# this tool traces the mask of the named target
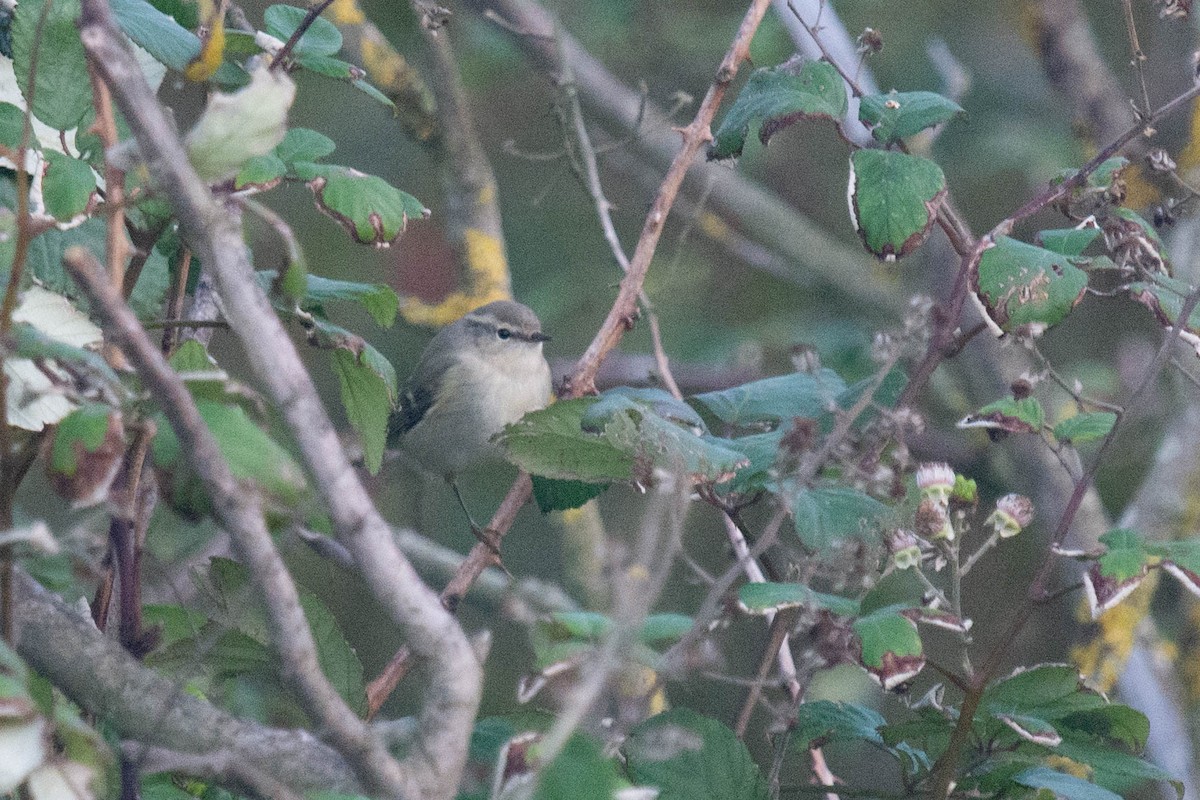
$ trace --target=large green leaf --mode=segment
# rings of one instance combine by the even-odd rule
[[[582,734],[576,734],[571,738],[558,756],[540,770],[533,800],[611,800],[622,783],[611,759],[604,756],[599,745],[590,738]]]
[[[927,159],[894,151],[868,149],[855,151],[850,160],[848,197],[854,226],[866,248],[880,259],[894,261],[916,249],[927,237],[947,192],[945,177],[938,165]]]
[[[713,482],[728,479],[745,460],[741,454],[723,446],[718,441],[697,436],[690,427],[664,418],[654,411],[655,401],[637,393],[615,392],[601,397],[564,401],[530,414],[504,431],[498,439],[512,462],[533,474],[556,479],[603,483],[633,480],[645,485],[651,481],[654,466],[680,471],[697,481]],[[674,410],[682,415],[691,410],[681,406]]]
[[[394,323],[400,301],[395,291],[385,284],[369,284],[331,279],[309,274],[307,278],[307,287],[302,302],[303,307],[323,313],[323,304],[332,301],[343,301],[354,302],[362,306],[381,327],[388,328]]]
[[[941,95],[929,91],[894,92],[866,96],[861,99],[858,118],[871,126],[873,136],[885,145],[913,135],[926,128],[941,124],[964,111],[958,104]]]
[[[605,484],[592,483],[576,480],[565,480],[549,478],[538,475],[532,475],[532,490],[535,501],[542,512],[563,511],[580,507],[601,494],[609,487]]]
[[[895,608],[883,608],[854,620],[851,626],[861,642],[860,664],[885,688],[889,690],[910,680],[918,674],[925,664],[922,643],[914,622]]]
[[[740,428],[773,427],[782,423],[789,423],[795,417],[816,418],[826,411],[847,388],[842,378],[834,371],[824,368],[815,373],[798,372],[760,380],[723,390],[699,394],[692,397],[692,402],[699,405],[701,411],[726,424]]]
[[[78,22],[81,12],[81,0],[23,0],[18,7],[11,25],[13,67],[19,88],[27,101],[32,97],[32,110],[35,117],[52,128],[67,130],[77,127],[93,100],[85,54],[79,35]],[[30,85],[30,75],[36,55],[36,86]],[[43,13],[46,21],[39,25]]]
[[[523,419],[505,429],[498,439],[509,460],[532,474],[553,478],[577,480],[593,483],[606,483],[632,480],[633,464],[627,453],[602,436],[583,433],[580,420],[588,408],[598,401],[593,397],[556,402],[547,408],[527,414]]]
[[[1073,263],[1070,257],[1007,237],[998,237],[994,246],[984,251],[979,263],[977,281],[978,295],[993,320],[1005,331],[1026,327],[1036,333],[1061,321],[1082,298],[1087,285],[1087,274]]]
[[[387,247],[402,235],[410,218],[426,218],[430,212],[414,197],[392,186],[382,179],[341,166],[306,163],[294,164],[295,175],[308,182],[314,194],[318,208],[345,228],[356,242]]]
[[[299,598],[310,627],[317,649],[318,660],[322,671],[333,686],[356,714],[365,718],[367,709],[367,700],[363,668],[358,656],[348,643],[337,621],[327,606],[313,594],[304,590]]]
[[[826,62],[808,61],[797,72],[786,66],[758,69],[751,76],[726,114],[717,130],[708,154],[709,159],[721,159],[741,155],[751,123],[762,122],[759,138],[765,146],[773,134],[803,118],[821,117],[839,121],[845,114],[848,106],[844,82],[833,67]]]
[[[317,345],[331,350],[333,368],[339,379],[341,398],[349,420],[362,439],[366,467],[373,474],[379,470],[386,445],[389,415],[394,407],[397,394],[397,378],[393,365],[375,348],[361,337],[316,316],[313,320]]]
[[[883,741],[878,729],[887,723],[877,711],[860,705],[827,701],[804,702],[798,708],[796,728],[793,732],[795,746],[801,749],[809,749],[835,742],[860,740],[882,745]]]
[[[769,796],[764,778],[745,746],[730,729],[719,722],[686,708],[678,708],[651,718],[634,728],[624,745],[627,769],[635,785],[658,787],[658,800],[765,800]]]
[[[785,484],[781,491],[792,514],[796,532],[803,544],[816,552],[824,553],[844,539],[870,534],[891,511],[886,505],[860,491],[846,487],[795,487]]]

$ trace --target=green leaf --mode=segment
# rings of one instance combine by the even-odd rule
[[[839,616],[852,616],[858,614],[860,607],[858,601],[835,595],[818,592],[801,583],[754,582],[741,585],[738,594],[739,605],[745,612],[753,614],[764,614],[774,612],[784,608],[799,606],[826,609]]]
[[[1130,296],[1151,310],[1160,325],[1164,327],[1172,327],[1177,323],[1185,302],[1192,292],[1192,288],[1185,282],[1164,276],[1156,276],[1154,283],[1136,282],[1129,285]],[[1200,303],[1189,316],[1185,331],[1194,335],[1200,333]]]
[[[1076,444],[1092,441],[1103,438],[1109,434],[1116,422],[1117,414],[1110,412],[1090,412],[1076,414],[1063,420],[1056,424],[1053,430],[1054,436],[1061,441],[1069,441]]]
[[[602,436],[583,433],[581,426],[582,415],[597,399],[589,397],[557,402],[547,408],[527,414],[522,420],[506,428],[498,440],[510,461],[533,474],[558,479],[577,480],[593,483],[604,483],[633,480],[633,464],[627,453]]]
[[[293,54],[333,55],[341,49],[343,38],[336,26],[328,20],[317,16],[293,48]],[[264,23],[266,32],[282,41],[288,41],[308,14],[308,9],[285,5],[272,5],[264,12]]]
[[[632,399],[626,394],[616,393],[605,397],[561,402],[530,414],[517,423],[507,427],[498,440],[512,462],[533,474],[554,478],[599,483],[633,480],[647,486],[653,479],[652,470],[656,465],[670,470],[679,469],[696,481],[715,482],[731,477],[744,460],[739,453],[696,435],[691,430],[659,416],[649,406]],[[603,413],[592,412],[598,406]]]
[[[894,92],[865,96],[860,100],[859,119],[871,126],[873,136],[885,145],[909,137],[925,129],[945,122],[964,111],[958,104],[936,93],[924,91],[906,92]]]
[[[197,36],[183,27],[170,16],[160,11],[145,0],[110,0],[110,6],[122,30],[135,43],[147,51],[154,58],[171,69],[181,72],[200,55],[201,43]],[[212,80],[223,86],[239,86],[248,82],[248,76],[240,68],[225,62],[218,69]],[[84,85],[89,86],[85,76]]]
[[[381,466],[387,438],[387,427],[395,389],[365,358],[344,350],[335,350],[332,355],[334,372],[338,375],[342,401],[349,420],[362,439],[366,467],[371,474],[376,474]]]
[[[795,417],[816,418],[825,412],[847,388],[841,377],[831,370],[822,368],[817,374],[798,372],[756,381],[729,389],[695,395],[690,399],[700,406],[701,411],[728,425],[744,428],[765,427],[764,423],[769,423],[771,427],[790,422]]]
[[[288,130],[284,138],[275,148],[274,155],[289,166],[299,162],[315,162],[334,152],[336,146],[333,140],[326,136],[313,130],[302,128],[293,128]]]
[[[87,454],[94,454],[98,452],[113,428],[120,425],[119,413],[110,407],[99,403],[86,403],[68,414],[57,426],[50,452],[49,468],[53,473],[73,478]]]
[[[647,645],[666,644],[673,643],[687,634],[695,624],[693,618],[686,615],[673,613],[659,613],[648,615],[643,623],[640,635],[641,641]]]
[[[890,609],[881,609],[853,621],[852,628],[861,642],[861,664],[887,691],[916,677],[925,664],[921,640],[914,622],[902,614]]]
[[[1011,397],[1006,397],[988,404],[981,408],[973,414],[969,415],[957,424],[959,428],[973,428],[977,427],[1001,431],[1008,433],[1039,433],[1045,422],[1045,412],[1040,402],[1035,397],[1026,397],[1019,400]]]
[[[873,531],[884,517],[892,512],[886,505],[857,490],[844,487],[826,487],[822,488],[792,487],[785,483],[781,490],[793,517],[795,529],[802,543],[808,548],[819,553],[826,553],[843,539],[862,536]]]
[[[366,465],[371,474],[378,473],[386,446],[388,419],[397,397],[397,380],[393,365],[378,351],[361,339],[347,332],[340,340],[345,345],[336,345],[332,354],[332,366],[339,379],[341,398],[350,422],[362,439]],[[340,330],[331,324],[319,322],[319,326],[325,331]]]
[[[362,665],[358,657],[347,641],[339,625],[327,606],[314,595],[308,592],[302,592],[300,600],[316,645],[318,660],[322,671],[330,683],[358,716],[365,717],[367,710],[367,699]]]
[[[820,117],[839,121],[844,117],[848,105],[844,83],[833,67],[826,62],[810,61],[803,64],[798,73],[787,67],[757,69],[751,76],[720,124],[708,153],[709,160],[726,158],[741,155],[751,123],[762,121],[758,137],[765,146],[773,134],[803,118]]]
[[[1040,766],[1028,769],[1015,776],[1014,782],[1030,788],[1047,790],[1060,800],[1121,800],[1121,796],[1084,780],[1046,767]]]
[[[747,464],[739,469],[732,480],[717,487],[718,491],[725,493],[748,493],[760,491],[768,487],[772,479],[772,468],[776,462],[780,445],[787,431],[779,430],[774,432],[741,436],[735,439],[727,439],[715,437],[707,437],[712,441],[739,453],[747,460]]]
[[[575,480],[561,480],[532,475],[533,496],[541,512],[564,511],[580,507],[601,494],[609,487],[605,484],[591,483]]]
[[[659,416],[647,406],[621,395],[609,396],[602,395],[597,404],[586,410],[581,421],[581,428],[586,431],[593,426],[603,424],[603,436],[628,453],[634,465],[635,479],[647,486],[651,480],[650,467],[658,466],[668,470],[680,470],[694,481],[714,483],[729,479],[746,460],[738,453],[724,447],[716,441],[698,436],[689,428]],[[592,410],[606,404],[607,417],[588,418]]]
[[[0,102],[0,144],[15,152],[20,146],[23,137],[25,118],[25,112],[14,104],[6,102]],[[40,150],[40,145],[36,136],[31,134],[28,145],[32,150]]]
[[[666,420],[701,431],[705,430],[705,423],[693,408],[663,389],[639,387],[615,387],[604,392],[598,397],[597,402],[586,410],[581,420],[582,429],[592,432],[598,431],[618,413],[635,410],[640,406]]]
[[[332,301],[345,301],[358,303],[381,327],[390,328],[394,323],[399,305],[399,299],[395,291],[388,286],[381,284],[369,284],[329,279],[310,274],[307,278],[306,290],[301,305],[306,309],[320,308],[324,303]]]
[[[271,188],[278,184],[287,174],[287,166],[274,153],[251,157],[241,167],[235,178],[235,189],[240,190],[249,186],[263,190]]]
[[[887,723],[877,711],[860,705],[825,701],[803,702],[798,709],[796,728],[793,732],[793,746],[805,750],[836,742],[860,740],[882,745],[884,741],[877,730]]]
[[[44,154],[47,161],[43,179],[43,197],[47,211],[59,221],[67,222],[84,213],[87,209],[89,201],[97,186],[96,176],[87,162],[75,159],[53,150],[47,150]]]
[[[677,708],[651,718],[634,728],[624,745],[628,773],[635,784],[659,788],[658,800],[765,800],[769,796],[764,778],[745,746],[731,730],[716,720],[702,716],[687,708]]]
[[[1184,784],[1156,765],[1114,747],[1110,744],[1084,740],[1065,740],[1055,748],[1053,753],[1091,767],[1091,779],[1095,784],[1124,796],[1136,795],[1135,790],[1148,781],[1157,781],[1169,783],[1176,791],[1178,800],[1184,800]]]
[[[534,800],[611,800],[622,784],[611,759],[604,757],[598,744],[583,734],[573,735],[558,756],[549,764],[545,765],[539,773],[537,787],[533,795]]]
[[[307,181],[315,196],[317,208],[342,225],[356,242],[380,246],[390,245],[402,235],[410,218],[426,218],[430,212],[414,197],[392,186],[382,179],[346,167],[304,163],[294,165],[295,172],[301,179]]]
[[[1098,561],[1100,572],[1104,577],[1122,581],[1142,576],[1148,561],[1146,549],[1140,536],[1134,530],[1119,528],[1108,532],[1100,537],[1099,541],[1107,547],[1106,551]]]
[[[1079,710],[1104,704],[1103,698],[1083,685],[1078,670],[1072,666],[1061,664],[1044,664],[1025,669],[1018,670],[1008,677],[991,684],[984,693],[980,706],[990,714],[1034,714],[1049,719],[1054,719]]]
[[[1036,333],[1061,321],[1082,298],[1087,285],[1087,274],[1076,266],[1069,257],[1007,237],[998,237],[994,246],[985,250],[980,260],[978,272],[978,295],[991,317],[1003,330],[1010,331],[1026,325]]]
[[[867,149],[855,151],[850,160],[849,191],[852,221],[865,247],[878,258],[891,262],[908,254],[921,245],[930,232],[947,190],[944,174],[938,165],[927,159],[894,151]]]
[[[235,477],[241,480],[254,481],[283,507],[294,507],[308,489],[304,473],[287,452],[249,418],[241,407],[197,399],[198,410],[206,425],[214,436]],[[157,432],[150,445],[155,464],[168,476],[166,491],[173,505],[187,516],[199,516],[209,512],[210,504],[198,480],[185,462],[180,442],[162,414],[156,416]]]
[[[23,0],[15,13],[11,26],[13,68],[19,88],[26,99],[33,97],[32,110],[34,116],[47,125],[58,130],[70,130],[78,126],[83,116],[91,108],[92,94],[85,54],[79,35],[78,22],[81,12],[81,0]],[[36,87],[30,86],[30,73],[36,57]],[[40,18],[44,12],[46,21],[39,28]]]
[[[299,56],[295,61],[300,67],[324,76],[348,82],[362,79],[365,73],[361,68],[340,59],[333,58],[323,55],[312,54]]]
[[[1080,256],[1085,249],[1102,233],[1098,227],[1086,227],[1084,228],[1074,228],[1043,230],[1038,233],[1036,238],[1042,247],[1059,254],[1072,257]]]

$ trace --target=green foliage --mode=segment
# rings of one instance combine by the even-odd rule
[[[700,394],[692,398],[693,403],[714,420],[736,428],[749,429],[765,426],[773,427],[797,417],[817,418],[847,389],[844,380],[832,370],[824,368],[816,373],[797,372],[786,375],[763,379],[725,390]]]
[[[994,246],[983,252],[978,271],[978,294],[992,319],[1005,331],[1026,327],[1039,331],[1059,323],[1081,300],[1087,285],[1087,274],[1072,262],[1069,257],[1006,237],[999,237]]]
[[[1020,399],[1006,397],[985,405],[958,424],[962,428],[982,428],[1009,433],[1040,433],[1045,423],[1045,412],[1040,402],[1034,397],[1024,397]]]
[[[840,121],[847,111],[847,99],[843,81],[831,65],[822,61],[808,61],[797,72],[786,66],[758,69],[753,73],[724,117],[714,136],[708,155],[711,160],[740,156],[752,123],[760,122],[759,139],[765,146],[775,133],[805,118],[817,117]]]
[[[80,0],[29,0],[21,3],[12,23],[13,68],[21,91],[27,102],[32,98],[33,115],[48,126],[63,131],[76,128],[91,106],[92,96],[84,51],[78,33],[77,22],[81,12]],[[30,85],[31,66],[36,62],[36,85]]]
[[[609,800],[623,784],[611,760],[603,756],[599,746],[589,737],[577,734],[570,739],[557,757],[540,771],[537,788],[533,795],[533,800]]]
[[[97,186],[95,175],[87,162],[72,158],[49,149],[45,154],[47,165],[43,180],[43,197],[47,211],[58,220],[67,222],[84,213],[87,209],[89,201]]]
[[[893,92],[885,94],[869,95],[861,99],[859,110],[859,119],[870,126],[874,137],[886,145],[914,135],[927,128],[942,124],[964,111],[958,104],[936,93],[924,91],[908,92]]]
[[[849,195],[854,226],[867,250],[879,258],[890,262],[907,255],[921,245],[928,236],[947,191],[945,176],[936,164],[924,158],[894,151],[878,150],[858,150],[850,158]]]
[[[1040,231],[1037,236],[1037,243],[1046,249],[1059,254],[1070,257],[1080,256],[1084,251],[1102,233],[1098,227],[1057,229]]]
[[[308,183],[314,193],[318,208],[336,221],[359,243],[383,246],[391,244],[403,234],[410,218],[426,218],[430,213],[416,198],[392,186],[382,179],[346,167],[309,163],[301,163],[294,166],[297,176]]]
[[[248,417],[241,407],[202,399],[197,401],[198,410],[206,425],[215,438],[235,477],[254,482],[280,509],[294,508],[307,492],[307,482],[301,469],[286,451]],[[187,463],[179,441],[166,419],[160,415],[156,417],[157,433],[152,441],[151,450],[155,465],[164,479],[165,497],[178,512],[191,519],[206,515],[211,511],[211,503],[198,478]]]
[[[1053,431],[1055,438],[1075,444],[1079,444],[1104,438],[1110,433],[1116,422],[1118,416],[1112,412],[1086,412],[1076,414],[1061,421],[1054,426]]]
[[[342,34],[333,23],[321,17],[317,17],[296,43],[292,52],[298,56],[307,55],[330,56],[335,54],[342,48]],[[265,10],[264,17],[265,31],[281,41],[288,41],[308,14],[307,9],[286,5],[272,5]]]
[[[685,708],[678,708],[653,717],[634,728],[623,747],[628,772],[635,785],[658,787],[660,800],[766,800],[768,794],[765,779],[744,745],[729,728],[717,721]]]
[[[887,506],[858,490],[842,487],[826,487],[818,488],[796,487],[786,482],[781,488],[784,499],[791,511],[796,532],[805,547],[821,553],[828,552],[834,545],[847,538],[864,536],[874,532],[890,511]]]

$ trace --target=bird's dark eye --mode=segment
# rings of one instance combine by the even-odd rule
[[[508,339],[512,336],[512,332],[509,328],[502,327],[497,330],[497,335],[499,339],[504,340]]]

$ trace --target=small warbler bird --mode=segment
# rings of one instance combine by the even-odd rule
[[[495,301],[474,310],[439,331],[427,345],[391,419],[390,430],[400,447],[425,470],[446,478],[477,536],[480,529],[471,517],[455,481],[456,474],[475,463],[498,454],[491,437],[530,411],[547,406],[552,392],[550,368],[543,354],[543,343],[549,340],[536,314],[526,306],[512,301]]]

